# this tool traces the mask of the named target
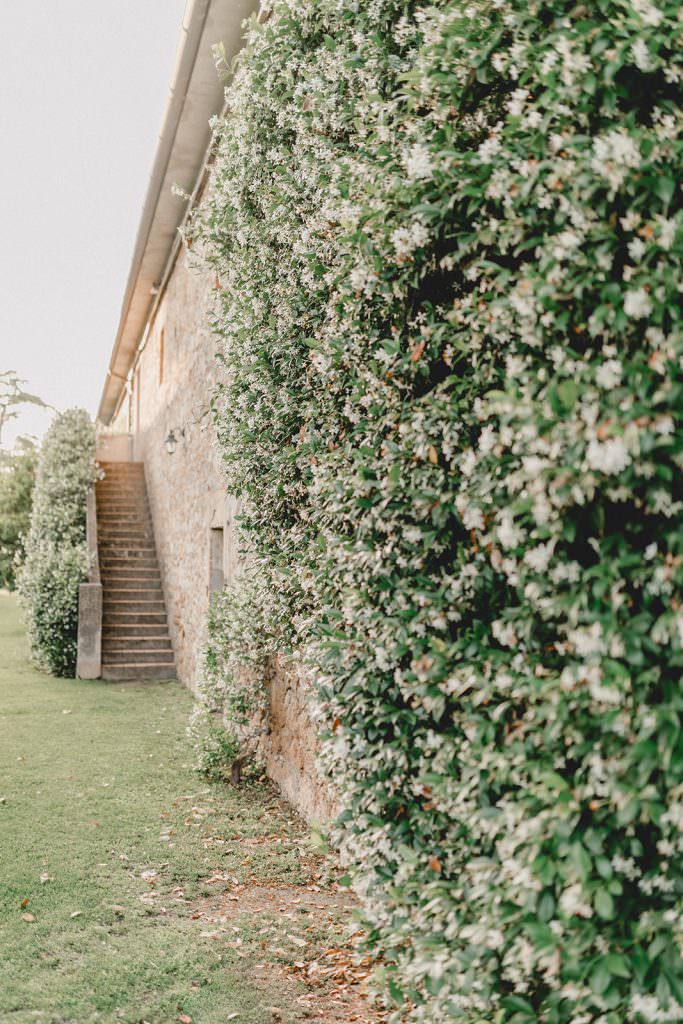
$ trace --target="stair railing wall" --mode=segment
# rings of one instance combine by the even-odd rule
[[[102,611],[102,587],[100,575],[97,529],[97,513],[95,488],[93,485],[88,491],[86,503],[86,539],[90,560],[90,569],[88,581],[81,584],[79,590],[77,676],[81,679],[96,679],[101,677]]]

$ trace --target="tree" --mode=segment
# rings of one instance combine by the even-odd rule
[[[23,560],[24,552],[24,537],[29,528],[37,458],[35,445],[29,439],[21,439],[14,451],[0,454],[0,587],[13,590],[16,582],[16,571]]]
[[[24,390],[24,386],[27,382],[18,376],[14,370],[0,371],[0,446],[2,442],[3,430],[7,423],[17,418],[20,413],[20,406],[27,404],[32,404],[47,408],[49,407],[41,398]]]

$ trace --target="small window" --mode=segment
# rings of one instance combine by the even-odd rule
[[[220,592],[224,589],[225,581],[223,564],[224,554],[224,532],[223,528],[211,528],[210,533],[210,580],[209,589],[211,595]]]
[[[159,341],[159,370],[158,381],[160,387],[163,382],[164,372],[165,328],[162,328],[160,332]]]

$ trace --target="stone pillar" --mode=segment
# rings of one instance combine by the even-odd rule
[[[102,604],[102,587],[100,583],[80,583],[79,592],[78,635],[77,668],[76,673],[79,679],[98,679],[101,675]]]

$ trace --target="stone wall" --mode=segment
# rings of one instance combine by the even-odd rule
[[[334,815],[334,795],[330,787],[316,778],[317,741],[308,712],[309,685],[304,674],[291,667],[285,667],[276,661],[271,666],[268,677],[270,701],[270,733],[266,746],[266,762],[268,774],[277,784],[286,798],[299,809],[300,813],[309,821],[325,821]]]
[[[192,269],[186,252],[181,253],[152,323],[129,390],[112,425],[115,432],[132,434],[132,458],[144,464],[171,636],[179,679],[193,689],[201,676],[211,588],[221,582],[217,573],[217,556],[226,586],[231,584],[239,556],[234,528],[235,502],[225,495],[220,458],[213,441],[213,426],[208,408],[218,371],[214,339],[208,325],[213,296],[213,279]],[[270,676],[272,732],[266,744],[267,770],[289,800],[309,819],[322,820],[330,814],[330,795],[315,776],[315,738],[306,707],[306,685],[300,674],[274,666]],[[172,430],[178,442],[174,453],[169,455],[164,441]]]

